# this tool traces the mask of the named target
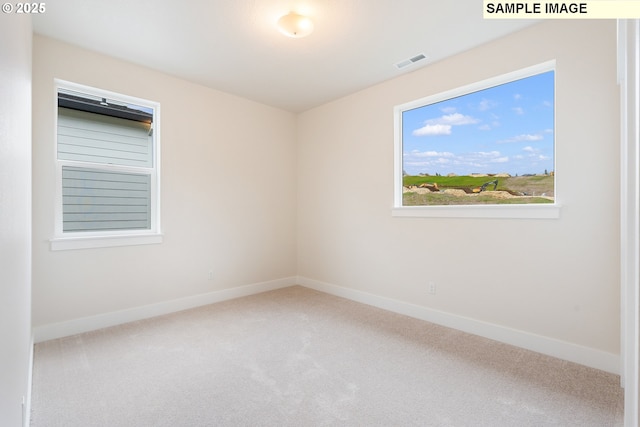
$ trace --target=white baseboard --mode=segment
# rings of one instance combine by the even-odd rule
[[[436,310],[421,306],[327,283],[299,276],[296,284],[323,292],[419,319],[466,332],[547,355],[619,375],[620,371],[620,359],[619,355],[535,334]]]
[[[620,359],[618,355],[587,347],[506,327],[429,308],[303,277],[290,277],[237,287],[129,309],[39,326],[34,328],[34,342],[36,343],[166,314],[223,301],[286,287],[296,284],[323,292],[437,324],[512,345],[619,375],[620,371]],[[29,407],[30,395],[26,401]]]
[[[38,326],[34,328],[34,337],[35,343],[77,334],[134,321],[145,319],[214,303],[295,285],[296,277],[290,277],[231,288],[198,295],[191,296],[169,301],[86,317],[71,320],[57,323]]]

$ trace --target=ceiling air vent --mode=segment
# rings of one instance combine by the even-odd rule
[[[405,60],[403,60],[395,64],[396,69],[402,69],[421,61],[427,59],[427,56],[421,53],[410,58]]]

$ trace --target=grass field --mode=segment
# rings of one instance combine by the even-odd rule
[[[504,177],[486,176],[403,176],[403,186],[411,188],[403,194],[403,205],[408,206],[439,205],[510,204],[554,203],[554,175],[536,175],[532,176]],[[495,197],[491,195],[494,188],[493,184],[488,185],[483,192],[474,194],[473,189],[495,180],[498,180],[496,191],[509,193],[512,197]],[[422,184],[436,184],[440,191],[432,192],[426,192],[412,191],[411,186],[418,187]],[[450,194],[443,190],[447,189],[463,190],[468,194],[463,196]]]

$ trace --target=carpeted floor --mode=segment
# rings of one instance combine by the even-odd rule
[[[491,426],[621,426],[623,418],[623,395],[618,376],[296,286],[35,345],[31,426],[110,426]]]

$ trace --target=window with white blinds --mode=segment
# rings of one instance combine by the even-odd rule
[[[159,106],[155,103],[71,84],[61,84],[58,89],[56,145],[56,160],[58,167],[58,212],[56,226],[58,239],[77,237],[110,237],[117,236],[159,234],[159,223],[158,120]]]

